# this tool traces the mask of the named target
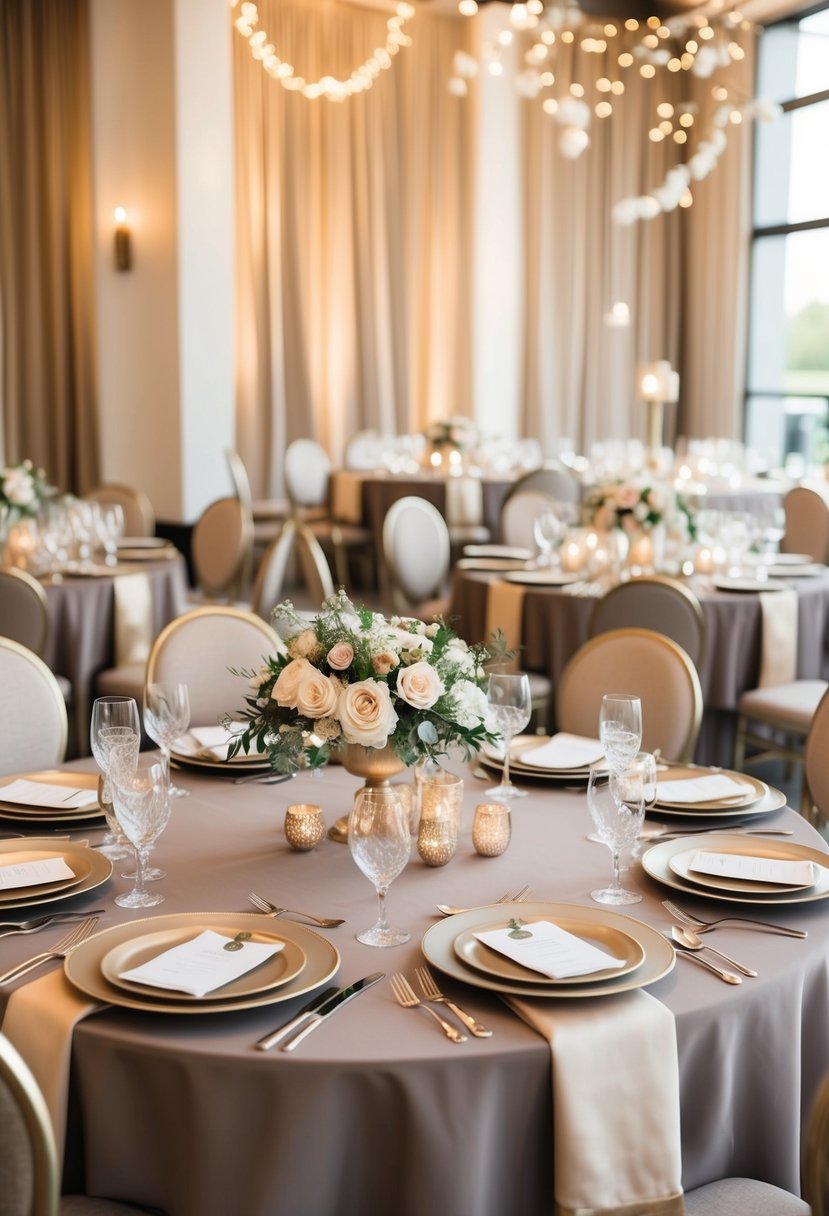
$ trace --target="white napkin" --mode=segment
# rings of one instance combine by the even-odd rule
[[[17,862],[0,866],[0,890],[7,890],[56,882],[65,879],[73,879],[75,875],[62,856]]]
[[[798,597],[794,589],[784,589],[772,593],[764,592],[759,595],[762,619],[761,663],[758,684],[759,688],[774,687],[794,681],[797,671],[798,623]]]
[[[692,858],[689,869],[699,873],[722,877],[731,877],[752,881],[794,886],[810,886],[815,883],[817,875],[816,866],[810,861],[786,860],[752,856],[747,854],[736,854],[699,851]]]
[[[604,748],[599,740],[560,732],[541,745],[523,752],[517,757],[521,762],[529,765],[555,769],[584,768],[604,758]]]
[[[114,607],[114,639],[115,661],[117,667],[146,663],[153,636],[153,610],[150,580],[145,572],[119,574],[113,581]]]
[[[555,979],[588,974],[622,966],[624,961],[549,922],[541,921],[521,925],[518,930],[502,929],[476,932],[475,936],[486,945],[525,967]],[[528,934],[528,937],[515,937],[515,932]]]
[[[467,527],[480,525],[483,517],[483,493],[481,479],[465,477],[448,477],[446,485],[446,520],[450,527]]]
[[[732,778],[722,774],[712,773],[701,777],[657,782],[657,802],[666,801],[674,803],[686,803],[690,804],[738,797],[753,792],[754,787],[748,783],[736,781]]]
[[[142,965],[119,973],[121,978],[159,988],[180,991],[199,997],[220,988],[252,970],[284,948],[283,942],[264,943],[243,941],[240,949],[227,950],[227,946],[234,939],[206,929],[195,938],[165,951]]]
[[[90,789],[79,789],[70,793],[66,786],[35,782],[24,779],[18,779],[0,787],[0,801],[41,808],[78,809],[97,804],[97,791]]]
[[[185,735],[179,737],[175,742],[172,750],[182,755],[205,756],[222,760],[227,759],[227,747],[236,735],[221,725],[213,726],[192,727]]]
[[[576,1003],[512,997],[503,1000],[550,1042],[552,1061],[555,1201],[558,1216],[683,1216],[677,1050],[674,1018],[670,1010],[642,990]]]

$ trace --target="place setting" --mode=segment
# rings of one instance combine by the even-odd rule
[[[25,909],[75,898],[99,887],[108,880],[112,872],[112,862],[99,851],[78,842],[32,837],[24,840],[0,840],[0,912]]]
[[[248,753],[240,752],[228,759],[228,748],[235,738],[234,733],[221,725],[191,727],[176,736],[170,746],[171,759],[178,767],[229,773],[238,776],[240,772],[260,772],[270,771],[271,767],[267,753]]]
[[[694,820],[705,819],[747,819],[772,813],[786,806],[786,796],[783,792],[748,774],[725,769],[659,762],[655,799],[648,814]]]
[[[510,770],[523,778],[586,783],[592,768],[597,765],[602,766],[604,759],[604,748],[600,740],[560,732],[552,736],[518,735],[509,744]],[[504,767],[504,751],[486,743],[479,754],[479,764],[495,773]]]
[[[103,816],[97,793],[98,779],[96,774],[69,772],[62,770],[43,770],[15,773],[4,777],[0,789],[0,819],[35,829],[58,826],[79,827],[93,826],[100,822]]]

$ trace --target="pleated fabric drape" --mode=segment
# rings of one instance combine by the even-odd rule
[[[13,462],[28,457],[45,469],[51,482],[80,493],[98,480],[97,408],[95,378],[95,320],[92,239],[89,13],[87,0],[0,0],[0,459]]]

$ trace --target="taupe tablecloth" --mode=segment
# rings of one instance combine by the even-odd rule
[[[491,994],[447,980],[444,987],[494,1030],[493,1038],[454,1045],[420,1012],[398,1008],[386,982],[376,986],[341,1011],[292,1054],[254,1051],[255,1040],[293,1015],[306,999],[221,1017],[158,1016],[113,1009],[79,1023],[74,1036],[70,1142],[82,1133],[86,1182],[90,1192],[157,1205],[172,1216],[421,1216],[425,1211],[480,1216],[550,1216],[552,1210],[552,1112],[548,1045]],[[346,983],[375,970],[410,972],[420,962],[419,939],[434,920],[436,902],[481,903],[530,882],[534,898],[590,904],[587,892],[610,873],[609,851],[585,839],[589,826],[584,794],[539,787],[513,807],[513,842],[501,858],[480,859],[471,847],[471,817],[487,786],[468,772],[459,853],[445,869],[428,869],[415,858],[389,891],[389,918],[411,930],[411,943],[386,951],[362,946],[353,935],[375,919],[376,895],[343,846],[326,841],[310,854],[290,853],[281,830],[286,804],[299,801],[320,802],[329,822],[349,808],[358,781],[336,766],[320,775],[269,788],[177,773],[193,797],[178,801],[155,858],[168,872],[160,912],[247,910],[248,891],[347,921],[327,934],[343,955],[338,981]],[[820,1077],[829,1064],[829,959],[825,946],[829,906],[822,902],[767,914],[811,931],[805,942],[743,930],[718,931],[717,943],[760,971],[760,977],[732,988],[686,960],[649,990],[677,1016],[685,1189],[728,1174],[745,1173],[798,1191],[802,1124]],[[646,895],[630,914],[666,931],[671,921],[659,902],[666,893],[636,867],[624,877]],[[116,877],[108,888],[86,895],[87,906],[106,906],[102,927],[134,917],[111,902],[127,883]],[[790,811],[779,812],[763,821],[793,827],[796,839],[819,844],[814,830]],[[0,966],[26,958],[32,939],[0,938]],[[701,901],[703,916],[716,905]]]

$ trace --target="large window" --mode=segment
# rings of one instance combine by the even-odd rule
[[[768,27],[759,42],[757,95],[783,105],[783,115],[772,124],[758,124],[755,145],[754,218],[745,440],[775,465],[785,459],[795,468],[829,460],[829,6],[818,11]]]

